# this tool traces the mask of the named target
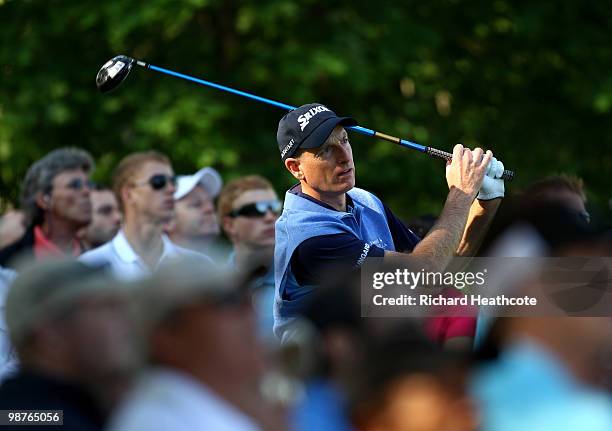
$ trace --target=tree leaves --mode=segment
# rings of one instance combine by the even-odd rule
[[[205,164],[217,167],[226,179],[255,172],[268,176],[280,191],[293,181],[281,164],[274,135],[282,110],[136,68],[126,82],[112,94],[100,95],[94,87],[95,73],[106,60],[119,53],[294,105],[320,100],[339,114],[354,116],[363,126],[450,151],[456,142],[489,148],[517,173],[517,180],[506,188],[511,191],[548,174],[567,172],[584,177],[592,204],[604,207],[609,197],[609,177],[612,95],[609,48],[612,4],[564,1],[552,3],[471,2],[449,1],[387,3],[359,1],[338,2],[271,0],[220,1],[216,0],[103,2],[68,0],[57,2],[0,1],[0,179],[1,205],[17,198],[21,179],[32,162],[54,148],[70,145],[88,148],[99,162],[95,179],[108,182],[115,163],[128,152],[153,148],[168,152],[178,173],[193,172]],[[440,164],[412,151],[352,134],[359,186],[374,190],[400,215],[408,218],[424,212],[438,212],[444,201],[446,186]]]

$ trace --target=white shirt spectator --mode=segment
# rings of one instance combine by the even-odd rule
[[[18,367],[18,362],[14,350],[11,345],[4,317],[6,296],[10,285],[16,276],[16,272],[7,268],[0,267],[0,382],[14,372]]]
[[[116,412],[110,422],[108,429],[112,431],[160,431],[173,430],[208,431],[213,430],[256,431],[261,429],[254,421],[238,409],[217,395],[204,385],[190,376],[177,370],[162,367],[153,369],[146,373]]]
[[[132,248],[124,234],[123,230],[120,230],[112,240],[105,244],[95,249],[89,251],[80,256],[79,260],[87,264],[94,265],[109,265],[114,276],[121,280],[132,280],[149,275],[153,272],[148,266]],[[187,249],[178,246],[170,241],[166,235],[162,235],[163,249],[162,255],[157,265],[157,267],[167,259],[183,256],[194,258],[201,259],[203,264],[212,264],[212,261],[206,255]]]

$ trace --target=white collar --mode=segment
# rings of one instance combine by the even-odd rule
[[[135,263],[137,262],[142,263],[142,259],[133,249],[131,245],[128,241],[122,228],[113,239],[112,242],[115,251],[121,260],[127,263]],[[162,242],[163,250],[158,263],[168,256],[175,255],[178,251],[176,247],[165,234],[162,234]]]
[[[172,389],[176,394],[180,394],[181,400],[186,410],[197,412],[212,419],[212,415],[217,419],[222,417],[225,425],[233,425],[226,429],[245,430],[251,430],[255,431],[260,429],[253,419],[248,416],[235,406],[219,396],[207,386],[189,374],[177,369],[166,367],[153,367],[145,374],[146,388],[149,394],[154,393],[156,388]],[[148,386],[153,383],[153,387]]]

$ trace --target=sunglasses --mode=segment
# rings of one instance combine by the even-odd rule
[[[275,215],[279,215],[281,211],[282,207],[282,203],[278,200],[273,200],[269,201],[261,201],[245,205],[241,207],[230,212],[228,216],[235,217],[241,216],[253,218],[258,217],[264,217],[269,210]]]
[[[152,189],[157,191],[165,188],[169,184],[176,185],[176,176],[172,176],[161,174],[157,174],[150,177],[147,181],[139,183],[133,183],[137,186],[150,185]]]
[[[91,181],[89,180],[85,180],[81,178],[74,178],[63,187],[66,188],[77,191],[83,190],[86,187],[90,189],[90,190],[94,188],[95,184]]]

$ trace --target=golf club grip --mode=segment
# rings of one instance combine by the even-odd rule
[[[447,152],[430,147],[427,147],[426,152],[429,155],[437,157],[442,158],[448,161],[452,160],[452,154]],[[514,172],[506,169],[502,174],[501,178],[507,181],[512,181],[514,178]]]

